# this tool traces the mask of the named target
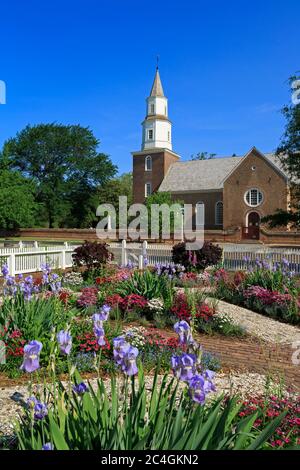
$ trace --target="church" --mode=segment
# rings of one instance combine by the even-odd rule
[[[263,153],[254,147],[242,156],[215,158],[206,160],[182,161],[180,157],[172,148],[172,124],[169,119],[168,106],[168,100],[164,93],[158,68],[157,67],[150,95],[146,100],[146,116],[142,124],[142,141],[141,150],[132,152],[133,160],[133,195],[134,203],[143,203],[148,196],[157,190],[171,193],[172,199],[193,205],[193,226],[197,227],[197,206],[204,205],[205,223],[205,230],[235,232],[239,234],[239,238],[256,240],[260,239],[261,225],[261,219],[265,216],[273,213],[278,209],[287,210],[290,199],[290,193],[288,176],[283,169],[277,156],[271,153]]]

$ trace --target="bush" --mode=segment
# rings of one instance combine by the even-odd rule
[[[186,245],[183,241],[174,246],[172,252],[172,262],[183,265],[187,271],[195,270],[202,271],[209,266],[214,266],[220,263],[222,259],[222,249],[221,247],[210,242],[204,242],[203,247],[199,250],[191,251],[186,249]]]
[[[108,261],[113,259],[113,254],[108,251],[108,244],[104,243],[91,242],[85,241],[85,243],[74,250],[74,254],[72,255],[75,266],[80,267],[86,267],[89,272],[98,268],[103,264],[106,264]]]

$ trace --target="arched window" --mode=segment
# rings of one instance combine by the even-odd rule
[[[151,195],[152,191],[152,184],[150,182],[146,182],[148,183],[145,183],[145,196],[146,198]]]
[[[261,191],[256,188],[251,188],[246,192],[244,196],[244,200],[247,205],[251,207],[256,207],[260,205],[263,201],[263,195]]]
[[[152,171],[152,157],[149,155],[145,157],[145,171]]]
[[[223,225],[223,203],[222,201],[218,201],[215,206],[215,224],[218,225]]]
[[[205,222],[205,206],[204,202],[200,201],[196,203],[196,226],[204,226]]]

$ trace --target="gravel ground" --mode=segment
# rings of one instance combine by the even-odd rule
[[[244,397],[265,394],[266,390],[267,376],[254,373],[243,373],[236,371],[228,373],[217,373],[214,381],[217,389],[217,395],[224,393],[232,395],[237,393]],[[26,386],[15,386],[0,389],[0,438],[6,436],[11,436],[13,433],[14,422],[18,419],[19,414],[22,413],[23,407],[28,397],[28,390]],[[146,385],[146,389],[150,391],[152,387],[152,376],[145,377]],[[93,388],[96,387],[96,378],[91,381]],[[272,385],[272,394],[276,389],[276,385]],[[108,387],[109,389],[109,382],[107,382]],[[183,388],[186,385],[182,384]],[[216,394],[211,394],[211,396]]]
[[[219,300],[217,303],[217,310],[221,315],[224,314],[230,318],[232,322],[244,328],[247,333],[253,336],[255,336],[265,341],[274,343],[289,344],[300,340],[300,329],[299,327],[280,322],[267,317],[244,308]]]

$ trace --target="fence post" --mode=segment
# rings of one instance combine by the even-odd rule
[[[67,241],[64,242],[64,246],[67,250],[69,247],[69,245]]]
[[[122,247],[121,258],[121,262],[122,266],[126,266],[127,264],[127,255],[126,244],[126,240],[122,240]]]
[[[16,254],[12,253],[8,256],[8,263],[9,273],[13,278],[15,275],[15,255]]]
[[[36,241],[34,241],[34,248],[36,248],[37,250],[38,246],[38,242]]]
[[[66,252],[65,247],[62,251],[62,263],[61,267],[64,271],[66,268]]]
[[[147,244],[148,246],[146,239],[144,242],[143,240],[142,249],[142,255],[145,257],[147,257],[147,246],[148,248]]]
[[[23,242],[21,241],[19,241],[19,249],[22,249],[23,247]]]
[[[139,268],[141,271],[144,267],[144,259],[143,255],[139,255]]]

